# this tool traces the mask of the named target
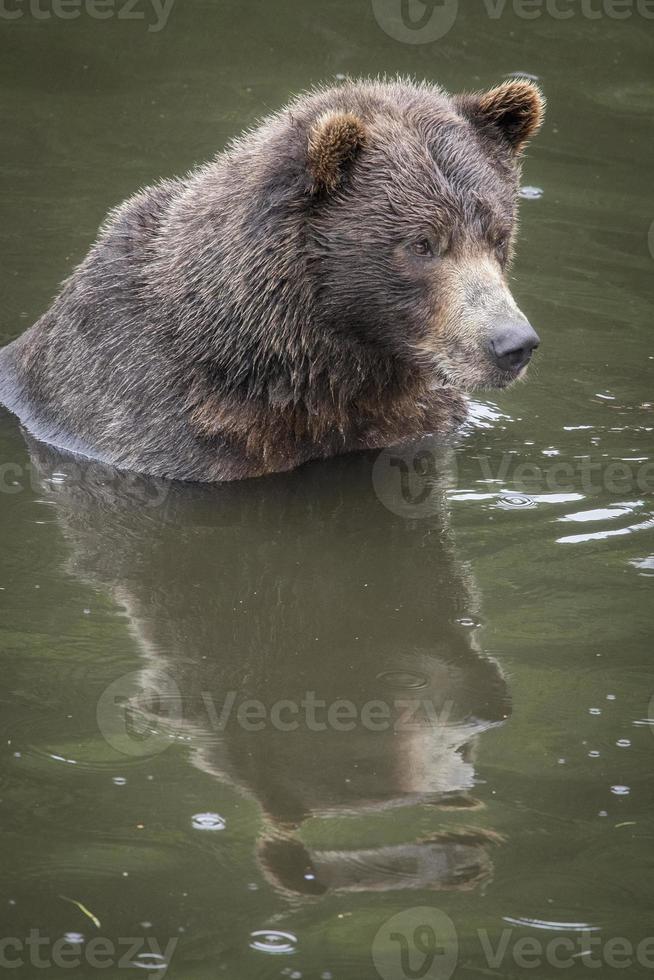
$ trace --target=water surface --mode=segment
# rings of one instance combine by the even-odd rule
[[[14,974],[33,977],[39,970],[25,941],[38,929],[46,962],[63,936],[82,965],[50,968],[65,975],[96,976],[86,951],[95,937],[113,944],[103,976],[149,975],[194,980],[226,975],[234,980],[516,976],[588,975],[590,949],[600,976],[651,976],[652,923],[652,578],[654,571],[652,430],[652,188],[652,23],[641,16],[529,20],[464,4],[450,32],[432,44],[404,44],[383,32],[369,4],[193,3],[176,4],[163,31],[148,32],[144,21],[113,19],[3,19],[2,307],[0,340],[11,340],[46,308],[59,281],[86,250],[106,209],[156,177],[184,172],[297,90],[334,75],[400,71],[439,81],[452,90],[488,85],[517,70],[539,76],[549,100],[548,124],[528,155],[519,252],[513,290],[544,340],[527,385],[478,399],[472,423],[452,450],[427,444],[405,458],[345,458],[254,483],[201,489],[157,483],[82,465],[25,440],[13,418],[0,414],[0,602],[2,606],[1,909],[7,959],[24,963]],[[530,969],[520,958],[524,938],[538,943]]]

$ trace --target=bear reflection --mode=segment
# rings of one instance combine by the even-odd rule
[[[85,463],[32,442],[32,459],[46,498],[52,500],[69,546],[73,573],[109,593],[126,611],[142,657],[140,688],[131,700],[132,718],[145,719],[187,743],[193,765],[255,799],[263,814],[263,829],[256,846],[262,873],[283,893],[315,895],[328,891],[474,887],[490,873],[490,832],[431,832],[426,839],[372,846],[365,840],[371,822],[360,821],[361,842],[357,850],[330,848],[329,822],[321,823],[325,847],[308,849],[301,841],[302,823],[309,818],[370,815],[400,807],[430,807],[435,821],[447,820],[444,810],[475,808],[473,750],[477,735],[508,717],[508,692],[497,665],[478,650],[473,627],[477,603],[471,578],[455,557],[443,506],[428,520],[401,519],[380,503],[373,487],[371,458],[349,457],[307,467],[292,474],[217,486],[167,484]],[[388,467],[384,497],[401,491],[397,473]]]

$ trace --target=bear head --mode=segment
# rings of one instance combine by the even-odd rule
[[[306,142],[305,161],[310,205],[307,222],[308,245],[328,329],[337,329],[463,391],[483,387],[504,387],[522,375],[539,339],[515,303],[506,281],[515,238],[521,153],[541,123],[545,100],[532,81],[515,79],[486,92],[449,97],[438,87],[405,83],[349,83],[301,104],[298,126]]]

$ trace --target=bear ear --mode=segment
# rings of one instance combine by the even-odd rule
[[[332,191],[338,186],[349,163],[353,161],[360,149],[366,143],[366,131],[363,123],[354,113],[330,112],[319,117],[310,130],[308,142],[308,166],[312,181],[311,192],[316,193],[322,191]]]
[[[464,116],[477,125],[494,127],[506,140],[516,155],[520,154],[528,141],[539,129],[543,121],[545,106],[545,99],[539,88],[532,82],[525,79],[517,79],[502,84],[486,92],[481,93],[467,94],[457,97],[457,105]]]

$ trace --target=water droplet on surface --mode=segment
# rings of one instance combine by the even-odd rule
[[[293,933],[274,930],[258,930],[251,933],[250,938],[251,938],[250,947],[259,951],[272,954],[289,954],[296,951],[297,942],[297,938]]]
[[[136,955],[134,959],[128,965],[134,967],[155,971],[167,969],[169,964],[163,955],[151,952],[145,952]]]
[[[380,681],[389,687],[393,688],[408,689],[417,689],[426,687],[428,683],[427,678],[421,674],[408,671],[401,671],[387,671],[379,673],[376,679]]]
[[[224,830],[226,826],[226,820],[217,813],[207,812],[193,815],[191,819],[193,828],[200,830],[209,830],[213,831],[220,830]]]
[[[504,509],[512,509],[529,508],[537,506],[532,498],[525,494],[508,494],[499,498],[498,502],[498,506]]]

